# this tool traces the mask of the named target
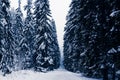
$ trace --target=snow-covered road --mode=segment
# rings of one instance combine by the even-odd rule
[[[7,77],[3,77],[1,74],[0,76],[0,80],[97,80],[99,79],[86,78],[84,77],[80,74],[73,73],[65,70],[63,69],[59,69],[57,70],[51,71],[47,73],[43,73],[31,71],[26,71],[26,70],[14,72],[11,74],[5,76]]]

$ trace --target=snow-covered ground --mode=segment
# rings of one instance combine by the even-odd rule
[[[63,69],[59,69],[57,70],[51,71],[46,73],[36,72],[28,70],[27,72],[26,70],[20,71],[12,72],[12,74],[6,75],[4,78],[1,74],[0,76],[0,80],[97,80],[99,79],[86,78],[84,77],[80,74],[73,73],[65,70]]]

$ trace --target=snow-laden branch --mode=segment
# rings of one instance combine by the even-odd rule
[[[118,11],[113,11],[110,15],[110,17],[118,17],[116,16],[120,15],[120,10],[116,10]]]

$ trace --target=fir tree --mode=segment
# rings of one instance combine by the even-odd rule
[[[83,65],[85,70],[85,72],[84,72],[87,76],[96,77],[100,77],[103,73],[107,75],[108,75],[108,66],[109,68],[108,63],[109,63],[107,54],[108,50],[114,46],[116,46],[120,44],[115,42],[117,41],[118,41],[119,41],[118,37],[120,36],[116,34],[116,37],[114,34],[114,37],[111,37],[110,31],[111,31],[113,25],[114,25],[110,17],[110,14],[112,10],[111,7],[114,5],[111,5],[112,2],[108,0],[93,1],[89,0],[88,0],[86,6],[88,8],[85,9],[87,13],[86,18],[84,18],[84,20],[83,24],[85,25],[86,29],[88,32],[88,39],[85,40],[85,46],[88,47],[89,47],[89,49],[86,53],[86,57],[83,59],[87,60],[85,61],[84,62],[85,65]],[[104,70],[102,74],[101,72],[101,69],[99,68],[104,68],[105,72]],[[113,3],[115,2],[117,1],[113,1]],[[107,76],[106,79],[104,80],[107,80]],[[116,32],[119,33],[119,32],[120,31]],[[115,39],[117,40],[115,41],[114,38]],[[112,44],[111,42],[112,40]],[[92,6],[93,5],[95,6]]]
[[[24,52],[22,44],[23,38],[23,32],[24,26],[23,22],[22,18],[23,20],[22,15],[23,15],[21,11],[21,5],[20,7],[21,1],[22,0],[19,0],[18,3],[19,6],[18,7],[16,10],[16,22],[14,27],[13,30],[15,42],[15,47],[16,45],[14,56],[14,62],[15,70],[19,70],[24,68],[24,66],[23,65],[25,64],[23,64],[24,60],[25,56],[25,52]]]
[[[13,7],[10,11],[10,16],[11,24],[11,28],[12,32],[14,32],[14,28],[16,24],[16,11]]]
[[[3,48],[2,42],[4,31],[4,27],[3,20],[4,16],[2,10],[2,0],[0,0],[0,63],[1,61],[3,56],[2,52],[2,48]]]
[[[109,64],[108,56],[107,52],[113,47],[119,46],[119,29],[117,26],[119,25],[119,21],[118,17],[111,18],[110,15],[112,11],[116,11],[119,12],[119,7],[117,3],[119,2],[118,0],[114,1],[106,0],[101,0],[97,1],[93,0],[83,0],[77,1],[79,0],[73,0],[70,7],[71,7],[69,12],[68,14],[66,26],[65,30],[64,41],[64,64],[66,69],[72,71],[76,72],[78,70],[79,72],[79,70],[84,73],[84,75],[91,77],[101,77],[103,73],[102,74],[101,69],[105,68],[103,72],[107,72],[103,74],[107,75],[108,73],[108,62]],[[109,77],[105,77],[106,78],[105,80],[109,79],[107,78]],[[76,27],[76,23],[77,25],[79,27]],[[74,50],[75,51],[77,52],[75,54]],[[76,45],[74,43],[78,43]],[[116,13],[117,14],[119,15],[120,14]],[[116,22],[117,24],[117,25],[115,24]],[[74,47],[73,47],[74,45],[76,46]],[[76,16],[77,14],[77,18]],[[116,28],[116,32],[115,30]],[[75,50],[73,49],[75,48]],[[80,36],[77,36],[78,35]]]
[[[33,63],[33,49],[34,51],[33,46],[34,41],[33,36],[35,32],[34,28],[34,24],[33,15],[31,11],[32,7],[32,0],[28,0],[27,3],[26,7],[25,5],[25,9],[27,12],[27,16],[25,20],[25,29],[23,33],[24,37],[23,41],[22,42],[23,47],[25,50],[25,59],[24,64],[25,68],[30,68],[34,66]]]
[[[57,34],[55,22],[52,18],[51,23],[51,27],[52,25],[51,31],[53,39],[51,43],[51,48],[54,48],[49,50],[52,52],[48,52],[52,55],[50,56],[55,56],[53,58],[54,64],[53,68],[54,66],[55,69],[59,67],[60,65],[60,54],[58,42],[57,38]]]
[[[82,25],[80,25],[80,19],[81,15],[79,15],[80,13],[80,2],[82,1],[78,0],[72,0],[70,7],[70,9],[67,16],[67,21],[65,29],[64,40],[64,65],[66,69],[74,72],[79,71],[80,68],[78,67],[79,65],[78,66],[80,55],[81,50],[82,52],[82,45],[81,47],[79,46],[83,44],[80,44],[81,39],[82,41],[80,33],[78,33],[82,31],[81,29]]]
[[[54,39],[52,36],[52,26],[50,25],[50,21],[51,15],[49,7],[49,1],[47,0],[36,0],[35,3],[35,11],[34,11],[36,23],[36,29],[35,42],[34,47],[35,45],[35,52],[34,54],[35,60],[34,60],[36,64],[35,63],[35,67],[36,71],[46,71],[54,69],[54,64],[56,64],[54,60],[54,57],[56,57],[52,55],[56,54],[58,54],[54,52],[50,52],[54,50],[54,46],[51,45]]]
[[[12,42],[13,40],[13,38],[11,30],[11,25],[10,18],[9,9],[10,5],[9,4],[9,0],[0,0],[0,16],[1,20],[0,18],[1,31],[2,29],[1,33],[3,37],[2,36],[0,41],[1,45],[0,50],[0,54],[2,54],[1,66],[0,64],[2,72],[4,72],[4,76],[6,73],[9,73],[11,68],[13,67],[13,52],[12,47],[13,49],[14,43]]]

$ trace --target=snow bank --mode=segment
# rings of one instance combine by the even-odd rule
[[[86,78],[84,77],[80,74],[73,73],[65,70],[63,69],[58,69],[58,70],[47,72],[49,73],[43,73],[31,71],[26,71],[26,70],[14,72],[12,74],[6,75],[4,78],[1,74],[0,76],[0,80],[97,80],[99,79]]]

